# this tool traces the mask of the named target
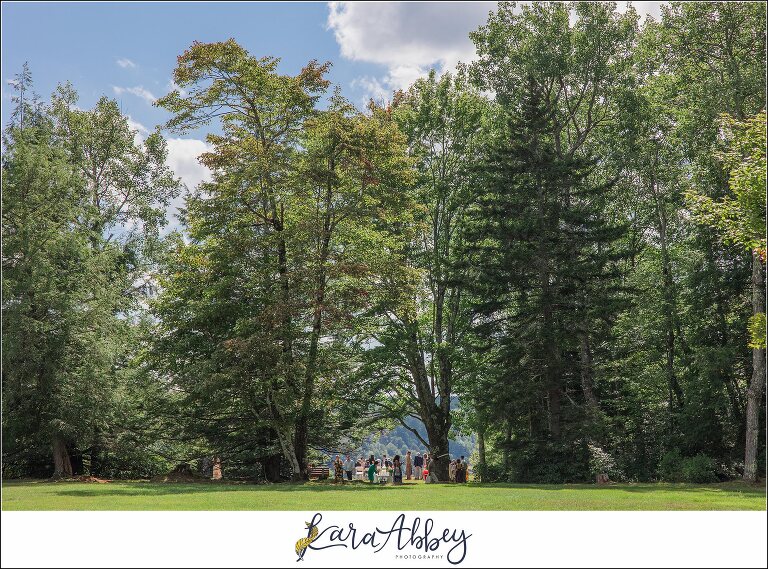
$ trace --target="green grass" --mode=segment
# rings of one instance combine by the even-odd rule
[[[356,482],[339,487],[326,483],[260,485],[220,483],[171,483],[121,482],[99,483],[25,481],[3,483],[2,510],[396,510],[400,511],[417,510],[766,510],[766,488],[734,482],[705,485],[671,484],[622,484],[607,486],[584,485],[440,484],[406,483],[402,486],[377,486]]]

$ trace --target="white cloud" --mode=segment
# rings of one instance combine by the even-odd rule
[[[130,87],[125,87],[113,86],[113,90],[115,94],[119,96],[125,93],[133,94],[134,95],[145,100],[146,102],[150,104],[154,103],[157,99],[153,93],[146,89],[142,86]]]
[[[497,2],[328,2],[327,29],[333,31],[343,57],[350,60],[382,65],[387,69],[381,77],[364,76],[354,80],[352,86],[364,90],[366,99],[371,96],[376,100],[387,99],[393,90],[406,88],[420,77],[424,76],[433,68],[440,73],[453,69],[459,61],[467,63],[476,58],[475,48],[468,34],[487,22],[488,13],[497,9]],[[641,17],[650,16],[660,20],[662,2],[631,2]],[[627,2],[618,2],[617,11],[626,12]]]
[[[141,144],[146,137],[150,133],[149,129],[139,122],[134,120],[130,115],[126,115],[128,125],[131,130],[134,131],[134,141],[136,145]]]
[[[195,139],[167,138],[168,155],[166,163],[189,190],[193,189],[202,182],[211,181],[211,172],[207,167],[199,163],[198,158],[202,153],[211,151],[212,147],[203,140]],[[180,196],[174,199],[171,203],[166,214],[169,222],[167,230],[178,229],[178,208],[183,207],[186,191]]]
[[[169,92],[175,91],[179,91],[179,92],[182,97],[187,95],[187,91],[178,85],[177,85],[173,79],[170,79],[167,84],[166,87]]]
[[[468,62],[475,58],[475,48],[467,34],[486,22],[489,11],[496,9],[497,2],[458,2],[454,3],[390,2],[330,2],[327,28],[333,31],[343,57],[350,60],[379,64],[386,67],[386,74],[381,78],[362,77],[357,80],[357,86],[366,88],[371,96],[380,96],[381,92],[408,87],[414,80],[426,74],[433,68],[441,72],[452,69],[459,61]]]
[[[639,1],[635,2],[619,2],[617,5],[617,11],[621,13],[626,12],[627,7],[630,3],[641,17],[641,22],[644,21],[645,17],[649,16],[658,21],[661,19],[661,6],[670,3],[668,2],[644,1]]]
[[[117,65],[118,65],[123,68],[135,68],[138,66],[134,62],[127,58],[121,58],[116,60]]]
[[[199,163],[198,158],[201,154],[212,151],[212,147],[203,140],[195,139],[167,138],[168,154],[167,164],[184,183],[191,189],[195,188],[198,184],[204,181],[210,181],[211,177],[211,172],[207,167]]]
[[[389,97],[391,93],[391,89],[385,88],[377,78],[368,76],[364,76],[352,80],[351,85],[354,88],[360,88],[365,93],[367,98],[371,98],[378,102],[386,101]]]

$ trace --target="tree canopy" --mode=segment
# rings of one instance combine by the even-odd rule
[[[290,74],[276,57],[251,54],[235,40],[193,44],[177,58],[171,91],[154,103],[169,119],[150,134],[137,135],[115,101],[103,96],[92,109],[81,109],[73,86],[61,84],[46,102],[34,93],[31,70],[25,65],[17,76],[2,160],[3,316],[3,473],[7,476],[153,476],[183,463],[204,472],[219,463],[229,478],[305,480],[312,465],[340,452],[427,450],[437,459],[435,474],[447,480],[450,451],[461,448],[483,481],[570,483],[605,475],[618,480],[712,481],[742,476],[751,482],[765,473],[765,264],[766,260],[765,5],[746,2],[668,3],[657,22],[610,2],[502,2],[471,36],[478,58],[441,75],[433,70],[407,88],[359,109],[327,77],[332,64],[314,60]],[[185,193],[178,231],[165,231],[167,209],[183,188],[168,167],[165,135],[204,130],[210,149],[199,157],[212,178]]]

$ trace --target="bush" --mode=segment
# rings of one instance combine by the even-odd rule
[[[679,451],[675,449],[664,454],[659,464],[659,475],[662,480],[670,482],[709,483],[718,481],[716,462],[712,458],[700,453],[693,457],[683,457]]]
[[[718,478],[716,473],[717,467],[715,461],[711,458],[701,453],[696,456],[684,459],[682,465],[682,477],[685,482],[698,483],[706,483],[717,482]]]
[[[556,484],[586,482],[591,480],[589,461],[589,454],[585,445],[578,443],[559,443],[548,442],[544,443],[535,443],[527,446],[523,449],[513,452],[511,456],[511,472],[506,474],[509,482],[549,484]]]
[[[679,450],[676,449],[669,451],[662,456],[658,469],[660,478],[665,481],[670,482],[678,482],[682,480],[682,466],[683,458]]]
[[[589,466],[591,474],[595,476],[599,474],[606,474],[612,480],[619,481],[624,479],[624,475],[618,467],[613,457],[606,451],[600,447],[589,443],[587,446],[589,453]]]

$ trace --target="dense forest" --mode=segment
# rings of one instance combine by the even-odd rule
[[[416,443],[438,456],[449,452],[449,438],[477,444],[472,466],[482,481],[548,482],[590,481],[600,472],[616,480],[712,481],[738,477],[753,481],[765,474],[766,8],[762,2],[670,3],[657,22],[607,2],[536,2],[522,6],[503,2],[471,36],[478,58],[450,73],[419,78],[410,88],[360,110],[326,79],[330,64],[311,60],[297,75],[282,73],[278,58],[247,53],[235,40],[193,44],[179,56],[174,72],[175,89],[155,102],[170,118],[153,133],[139,138],[115,100],[104,97],[91,109],[80,108],[74,87],[64,83],[45,101],[36,95],[28,67],[15,76],[12,120],[4,129],[2,168],[2,465],[4,477],[147,477],[218,458],[225,476],[275,481],[307,479],[309,464],[333,453],[372,447],[371,436],[397,428],[393,449]],[[186,189],[168,168],[165,136],[204,128],[211,150],[198,158],[212,173],[212,180]],[[164,231],[170,200],[185,195],[179,231]],[[447,480],[448,457],[442,457],[437,476]]]

